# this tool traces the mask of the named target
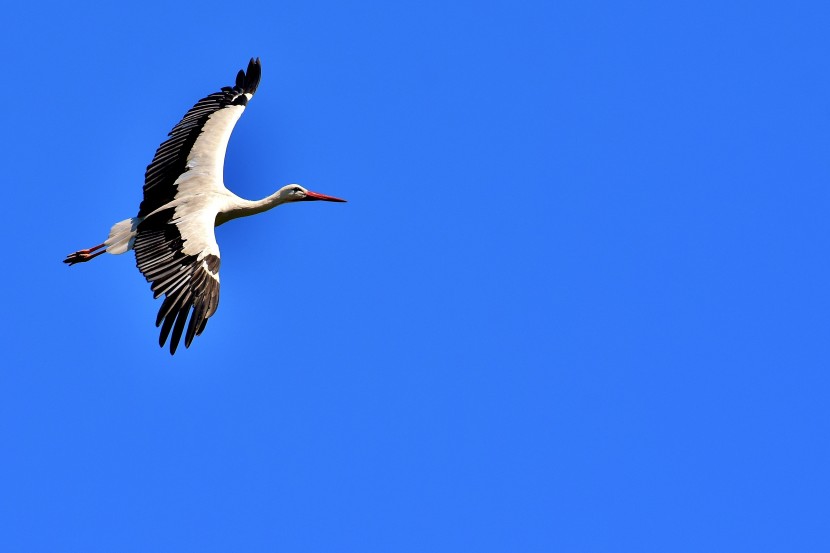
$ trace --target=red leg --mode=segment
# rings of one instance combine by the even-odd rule
[[[75,252],[77,254],[88,254],[93,252],[104,247],[106,243],[103,243],[96,246],[86,249]]]
[[[70,266],[77,263],[86,262],[106,252],[104,243],[84,250],[77,251],[67,256],[64,262],[70,265]],[[102,250],[95,253],[91,253],[97,250]]]

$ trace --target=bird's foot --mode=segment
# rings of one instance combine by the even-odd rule
[[[102,243],[91,248],[80,250],[68,255],[62,262],[66,263],[71,266],[77,263],[86,262],[106,252],[106,249],[101,249],[106,245]],[[91,253],[97,250],[102,250],[95,253]]]

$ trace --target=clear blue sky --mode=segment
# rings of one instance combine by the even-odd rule
[[[285,552],[828,551],[829,417],[830,80],[827,69],[829,9],[824,2],[296,2],[204,2],[185,4],[150,1],[130,5],[18,2],[6,6],[0,28],[3,91],[3,301],[0,388],[0,552]],[[349,200],[349,204],[297,204],[219,228],[223,286],[219,311],[191,348],[172,357],[157,346],[156,303],[130,254],[69,268],[60,262],[68,252],[101,242],[112,223],[136,214],[145,167],[168,131],[197,99],[229,83],[252,55],[263,59],[263,82],[231,139],[225,171],[226,184],[241,196],[258,199],[290,181]]]

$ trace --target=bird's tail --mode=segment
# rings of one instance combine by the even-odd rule
[[[68,255],[63,261],[71,266],[77,263],[86,262],[104,253],[119,254],[132,250],[138,226],[143,219],[135,217],[116,223],[111,229],[107,240],[103,243],[88,249],[80,250]]]

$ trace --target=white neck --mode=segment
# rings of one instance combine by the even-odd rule
[[[265,212],[286,202],[285,197],[281,194],[282,190],[276,192],[260,200],[253,201],[244,199],[234,195],[232,200],[228,201],[228,206],[217,215],[216,227],[230,220]]]

